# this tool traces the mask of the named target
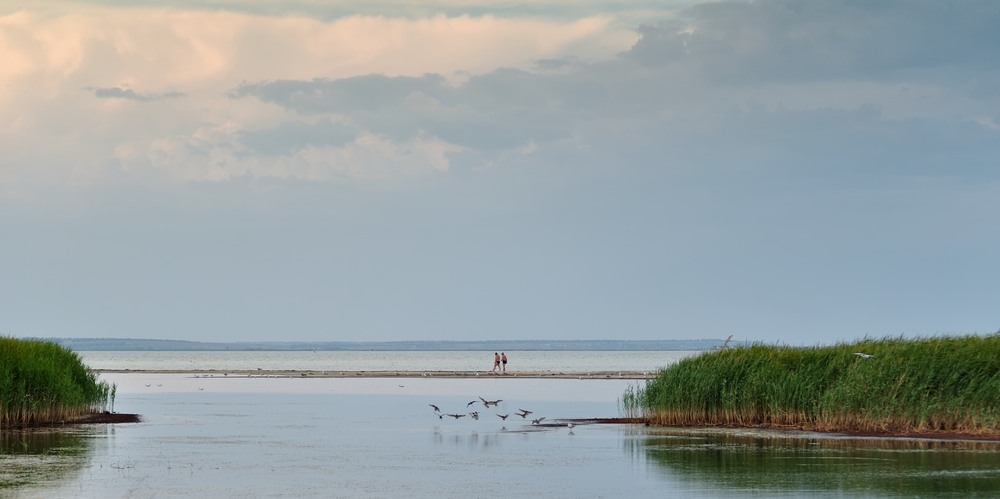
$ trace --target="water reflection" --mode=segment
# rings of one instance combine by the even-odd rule
[[[28,430],[0,432],[0,491],[12,489],[31,484],[61,482],[74,480],[86,465],[93,450],[90,430],[81,428],[63,429],[48,428]]]
[[[478,432],[464,433],[447,433],[437,427],[433,433],[434,443],[438,445],[449,445],[457,448],[462,447],[472,450],[486,450],[499,444],[498,435],[494,433],[482,433]]]
[[[635,456],[645,456],[668,480],[712,487],[725,491],[748,491],[802,494],[879,495],[994,496],[1000,491],[1000,444],[993,442],[834,438],[824,435],[728,430],[710,431],[690,431],[679,429],[659,429],[635,434],[624,440],[625,450]]]

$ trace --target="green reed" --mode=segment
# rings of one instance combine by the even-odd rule
[[[0,337],[0,429],[64,421],[86,414],[113,407],[115,386],[97,380],[96,375],[85,366],[77,354],[53,342]]]
[[[818,430],[896,432],[952,431],[968,433],[995,433],[1000,430],[1000,333],[984,336],[940,337],[910,340],[900,338],[866,339],[858,342],[807,348],[757,344],[708,352],[682,361],[663,370],[644,386],[628,390],[620,400],[627,415],[643,417],[654,423],[675,426],[755,426],[798,427]],[[855,352],[870,354],[871,358],[858,357]]]

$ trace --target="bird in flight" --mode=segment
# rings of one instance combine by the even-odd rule
[[[468,414],[474,419],[477,420],[479,419],[479,413],[476,411],[474,411]]]
[[[467,403],[467,407],[469,407],[476,403],[478,401],[474,400]]]
[[[442,411],[440,411],[439,407],[434,404],[429,404],[430,407],[432,407],[435,413],[439,413]]]
[[[463,414],[449,414],[451,413],[447,414],[447,415],[456,419],[456,420],[462,417],[464,417],[467,415]]]
[[[533,413],[533,411],[526,410],[522,409],[518,409],[518,411],[516,414],[524,419],[528,415]]]
[[[496,415],[502,419],[502,420],[506,420],[509,415],[509,414],[498,414]]]
[[[488,408],[491,406],[497,406],[499,402],[502,402],[502,399],[500,399],[489,401],[481,397],[479,397],[485,407]]]
[[[537,425],[542,422],[545,418],[546,417],[539,417],[541,418],[533,419],[532,421],[532,425]]]

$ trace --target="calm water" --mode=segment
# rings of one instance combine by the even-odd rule
[[[0,439],[0,496],[29,497],[465,497],[519,496],[552,497],[996,497],[1000,492],[1000,448],[997,444],[888,439],[855,439],[816,434],[751,431],[691,431],[627,425],[559,425],[561,419],[618,416],[617,397],[635,381],[609,379],[338,379],[207,377],[172,374],[106,374],[101,377],[118,385],[117,411],[143,414],[140,424],[104,425],[3,435]],[[558,426],[535,426],[511,413],[526,408]],[[430,403],[451,414],[478,410],[481,419],[436,417]],[[503,400],[496,409],[466,404],[481,397]],[[503,421],[496,414],[511,414]]]
[[[394,352],[372,351],[308,351],[290,352],[256,351],[186,352],[147,352],[94,351],[79,353],[88,366],[95,369],[170,370],[198,369],[237,370],[253,370],[258,368],[267,370],[360,371],[489,371],[493,365],[493,352],[445,351],[414,351]],[[508,371],[515,373],[521,371],[647,371],[651,372],[701,352],[695,351],[526,351],[522,352],[506,352],[509,358]]]

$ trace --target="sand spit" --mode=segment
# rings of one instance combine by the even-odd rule
[[[271,377],[294,378],[405,378],[492,378],[527,379],[538,378],[561,379],[648,379],[656,376],[655,372],[625,371],[511,371],[502,374],[485,371],[344,371],[328,370],[324,371],[312,370],[268,370],[264,369],[246,370],[163,370],[97,369],[95,373],[176,374],[188,374],[201,377]]]

